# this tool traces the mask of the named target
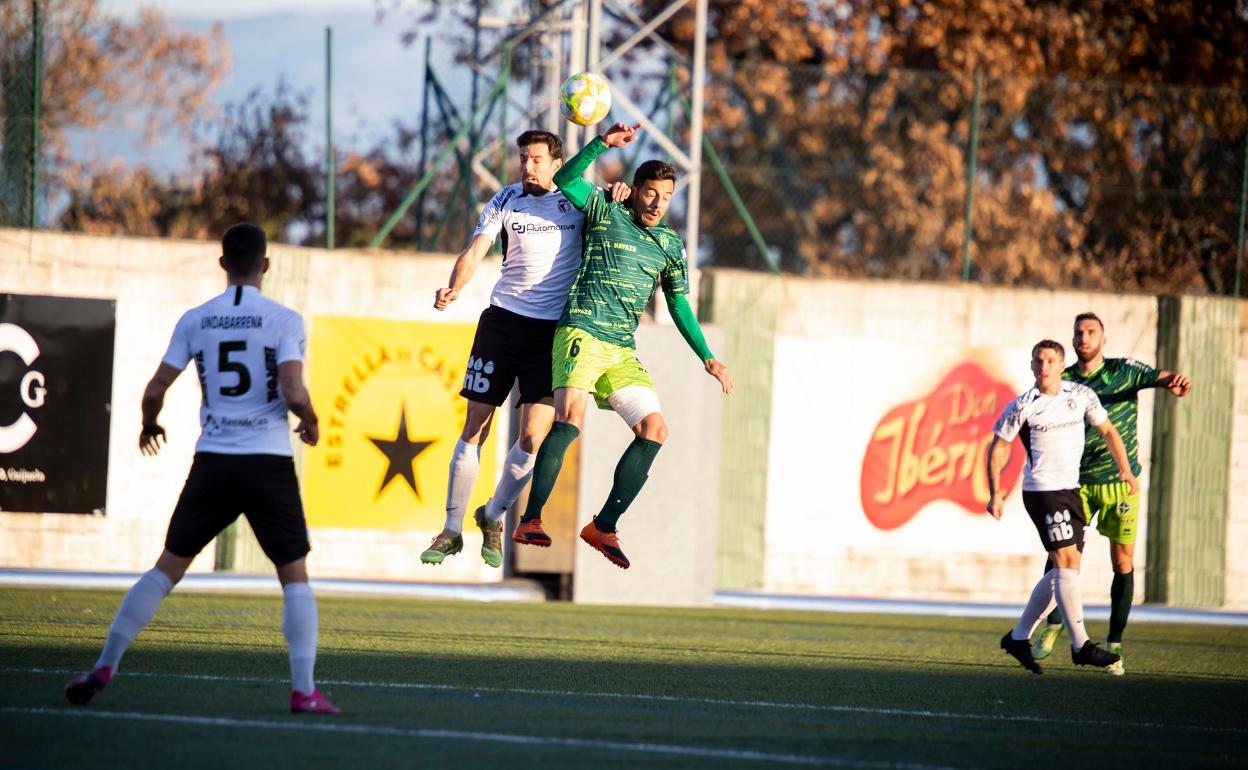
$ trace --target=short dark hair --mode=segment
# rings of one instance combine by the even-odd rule
[[[658,181],[669,180],[675,182],[677,178],[677,173],[673,166],[661,160],[650,160],[641,164],[637,169],[633,177],[632,186],[637,187],[648,181]]]
[[[1034,345],[1031,354],[1033,359],[1041,349],[1051,349],[1056,351],[1063,360],[1065,359],[1065,352],[1064,348],[1060,343],[1050,339],[1044,339]]]
[[[231,277],[249,277],[260,271],[267,249],[266,237],[262,229],[254,224],[245,222],[236,224],[227,229],[221,238],[222,254],[227,272]]]
[[[544,130],[528,130],[519,135],[516,140],[517,148],[523,148],[535,144],[546,144],[552,159],[563,159],[563,141],[558,135]]]
[[[1076,327],[1081,321],[1088,320],[1096,321],[1104,332],[1104,322],[1093,312],[1084,312],[1079,314],[1075,317],[1074,324]]]

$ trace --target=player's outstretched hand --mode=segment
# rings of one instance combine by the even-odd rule
[[[621,147],[635,140],[639,133],[641,127],[640,123],[630,125],[623,123],[615,123],[606,130],[602,137],[603,141],[610,147]]]
[[[1171,393],[1177,397],[1184,397],[1190,392],[1192,385],[1190,378],[1185,375],[1179,374],[1175,374],[1172,378],[1167,388]]]
[[[317,421],[300,420],[294,431],[303,442],[310,446],[315,446],[319,439],[319,426]]]
[[[1139,494],[1139,483],[1137,477],[1130,471],[1120,473],[1120,479],[1129,485],[1129,493],[1134,496]]]
[[[986,507],[987,512],[991,514],[995,519],[1000,520],[1003,514],[1003,501],[999,494],[994,494],[991,498]]]
[[[705,361],[704,366],[706,372],[714,377],[718,380],[725,395],[731,394],[733,389],[733,382],[728,370],[727,366],[712,358]]]
[[[162,441],[167,444],[167,439],[165,431],[160,425],[153,423],[149,425],[143,425],[141,431],[139,439],[139,446],[140,450],[143,455],[152,456],[156,455],[159,451]]]
[[[622,203],[629,199],[632,191],[629,185],[621,181],[610,183],[607,188],[610,199],[615,202]]]
[[[434,308],[438,310],[444,310],[451,303],[457,299],[459,293],[458,290],[448,287],[436,289],[435,296]]]

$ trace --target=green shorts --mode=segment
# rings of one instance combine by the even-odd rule
[[[636,350],[603,341],[580,329],[561,325],[555,332],[552,354],[552,389],[576,388],[593,394],[599,408],[610,409],[606,399],[614,392],[628,386],[640,385],[655,390],[653,381],[636,356]]]
[[[1100,484],[1081,485],[1080,492],[1086,519],[1090,523],[1095,515],[1097,531],[1114,543],[1125,544],[1132,544],[1136,542],[1140,503],[1138,494],[1132,495],[1126,482],[1115,482]]]

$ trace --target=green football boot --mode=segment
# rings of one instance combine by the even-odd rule
[[[1119,660],[1105,668],[1107,673],[1114,676],[1121,676],[1125,674],[1123,659],[1124,655],[1121,643],[1106,643],[1106,650],[1120,656]]]
[[[1046,624],[1037,639],[1032,646],[1032,655],[1034,659],[1041,660],[1050,655],[1063,629],[1062,624]]]
[[[446,557],[461,552],[463,547],[462,534],[444,528],[432,541],[429,547],[421,555],[421,561],[428,564],[441,564]]]
[[[482,505],[476,509],[474,516],[475,522],[482,532],[483,538],[480,554],[485,563],[494,568],[500,568],[502,561],[502,536],[503,526],[501,521],[491,522],[486,515],[486,506]]]

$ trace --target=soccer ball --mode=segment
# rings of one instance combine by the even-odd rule
[[[611,107],[611,94],[606,80],[598,74],[586,72],[572,75],[560,87],[560,110],[563,117],[572,123],[582,126],[587,126],[598,122],[605,118]]]

